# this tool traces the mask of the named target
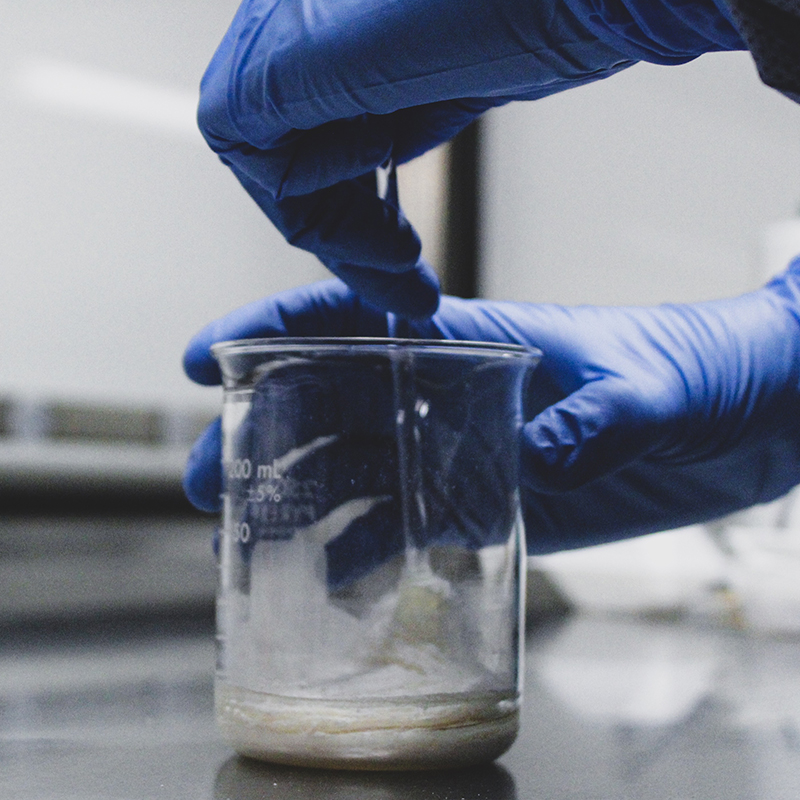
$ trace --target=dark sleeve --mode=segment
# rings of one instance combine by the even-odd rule
[[[800,104],[800,0],[727,0],[735,23],[754,59],[762,81]]]

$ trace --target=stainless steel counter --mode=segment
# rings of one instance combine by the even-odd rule
[[[323,798],[334,800],[539,800],[785,800],[800,798],[800,643],[688,621],[653,621],[573,616],[533,630],[529,637],[526,695],[521,736],[509,753],[490,767],[454,773],[428,774],[329,773],[273,766],[238,759],[217,736],[212,717],[213,638],[209,620],[97,625],[90,631],[5,631],[0,639],[0,798],[23,800],[189,800],[231,800]]]

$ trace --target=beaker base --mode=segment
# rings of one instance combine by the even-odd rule
[[[224,737],[240,755],[271,762],[306,767],[372,770],[424,770],[456,768],[490,762],[504,753],[516,739],[519,725],[518,697],[496,693],[475,695],[440,695],[422,698],[399,698],[390,700],[337,700],[288,697],[251,691],[218,681],[215,692],[217,722]]]

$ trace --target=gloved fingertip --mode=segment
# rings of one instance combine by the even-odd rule
[[[221,419],[219,418],[208,426],[195,443],[189,455],[182,483],[183,489],[189,502],[199,510],[211,513],[218,513],[221,508],[222,475],[221,462],[221,444],[222,438]]]
[[[595,417],[582,416],[569,407],[567,401],[548,408],[522,429],[521,460],[523,481],[530,488],[543,493],[558,493],[578,488],[616,467],[613,457],[605,459],[603,449],[595,446],[598,439],[603,437],[602,422]]]
[[[420,259],[413,269],[400,273],[390,273],[374,269],[339,263],[329,263],[328,267],[365,301],[381,311],[393,313],[406,319],[419,320],[427,319],[433,315],[438,308],[440,300],[440,291],[439,282],[433,270],[424,260]]]
[[[521,443],[521,463],[523,480],[526,485],[536,491],[546,493],[563,492],[577,487],[574,470],[570,469],[577,457],[577,447],[575,442],[563,442],[555,431],[541,424],[537,419],[523,427]]]
[[[618,379],[604,379],[588,383],[561,401],[545,409],[523,428],[521,455],[524,481],[535,491],[560,492],[578,488],[596,479],[613,473],[656,448],[670,429],[671,410],[661,394],[641,391],[641,386],[634,391],[625,382]]]
[[[404,318],[412,320],[426,320],[435,314],[438,309],[440,301],[440,291],[438,279],[428,280],[426,276],[414,274],[408,276],[407,287],[403,285],[406,281],[398,281],[399,286],[403,287],[394,293],[386,309]]]
[[[221,371],[217,362],[210,353],[210,347],[212,340],[207,327],[194,336],[185,350],[182,363],[185,374],[195,383],[206,386],[220,385],[222,381]]]

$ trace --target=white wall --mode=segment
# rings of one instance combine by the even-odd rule
[[[289,247],[203,142],[193,122],[199,78],[238,5],[235,0],[69,0],[0,0],[0,394],[185,405],[218,403],[218,395],[191,386],[179,368],[183,347],[195,330],[231,308],[265,294],[326,275],[313,257]]]
[[[761,283],[762,243],[765,225],[800,212],[800,107],[760,83],[748,54],[710,54],[680,68],[640,64],[607,80],[536,102],[513,104],[490,114],[487,124],[483,209],[485,219],[483,292],[485,296],[567,303],[625,304],[693,300],[735,295]]]
[[[194,121],[199,79],[238,6],[238,0],[69,0],[0,0],[0,383],[0,395],[209,406],[219,403],[218,395],[193,387],[181,373],[180,360],[185,343],[204,323],[256,297],[330,276],[312,256],[287,245],[201,138]],[[443,158],[441,150],[402,170],[400,195],[435,261],[438,252]]]

